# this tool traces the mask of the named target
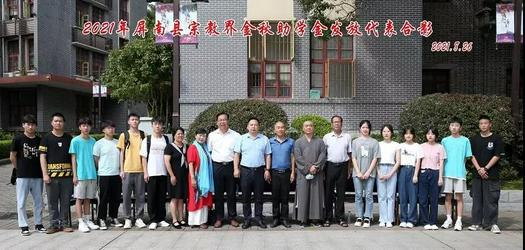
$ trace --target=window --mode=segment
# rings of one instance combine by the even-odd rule
[[[105,65],[105,55],[97,53],[93,53],[93,64],[92,73],[95,78],[100,79],[101,76],[103,72]]]
[[[36,13],[35,0],[23,0],[23,16],[27,18],[31,17],[35,17],[36,15]]]
[[[319,38],[311,37],[311,58],[310,89],[319,92],[321,97],[348,98],[354,96],[354,62],[353,39],[351,36],[344,36],[342,37],[335,37],[328,40],[323,40]]]
[[[32,37],[30,37],[25,39],[25,43],[26,53],[25,51],[26,57],[26,62],[25,64],[27,69],[29,70],[33,70],[35,69],[34,50],[34,38]]]
[[[248,72],[248,83],[249,87],[248,92],[249,97],[254,98],[282,98],[291,97],[291,87],[292,83],[291,78],[291,63],[293,56],[293,32],[288,36],[282,37],[275,35],[268,35],[264,37],[260,35],[256,30],[249,39]],[[275,33],[276,22],[271,25]],[[259,24],[252,24],[256,26]]]
[[[104,18],[104,10],[100,9],[101,8],[92,7],[92,22],[99,22],[101,23],[105,21]]]
[[[436,93],[450,93],[450,69],[423,69],[422,76],[422,84],[423,82],[422,91],[422,95],[426,95]]]
[[[76,48],[76,74],[80,76],[89,77],[90,73],[89,53],[90,52],[86,50],[81,48]]]
[[[17,0],[7,0],[7,11],[9,19],[17,18],[19,17],[19,13],[18,2]]]
[[[76,17],[77,23],[76,21],[76,26],[81,27],[83,27],[83,24],[88,21],[90,21],[89,9],[89,5],[86,2],[78,0],[76,2]]]
[[[33,88],[29,89],[20,89],[16,90],[8,91],[8,108],[10,112],[8,112],[9,116],[8,123],[9,121],[9,127],[19,127],[21,123],[22,117],[27,114],[32,114],[36,116],[37,112],[36,107],[37,107],[36,98],[36,90]]]
[[[14,72],[19,70],[19,41],[17,40],[12,40],[7,42],[7,65],[7,72]]]
[[[120,0],[119,9],[119,20],[122,19],[126,21],[129,21],[128,2],[129,4],[128,0]]]

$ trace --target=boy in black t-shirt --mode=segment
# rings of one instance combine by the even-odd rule
[[[498,205],[500,194],[499,166],[498,161],[504,154],[503,143],[501,137],[491,132],[491,128],[492,124],[490,118],[483,114],[479,119],[479,123],[480,133],[470,138],[473,156],[472,161],[475,168],[476,172],[472,181],[471,195],[473,199],[472,216],[472,225],[467,229],[475,231],[490,227],[491,232],[498,234],[502,232],[497,225],[498,209]]]
[[[17,197],[17,202],[18,224],[22,231],[22,236],[28,236],[30,233],[27,220],[26,205],[28,194],[31,193],[34,205],[34,212],[35,230],[39,232],[47,232],[42,223],[42,218],[43,202],[42,198],[43,182],[38,153],[38,148],[40,141],[40,137],[36,136],[36,131],[37,121],[33,115],[25,115],[22,120],[22,126],[25,133],[17,135],[12,141],[10,157],[13,167],[17,169],[16,193]]]
[[[71,158],[69,154],[70,143],[72,139],[71,135],[64,133],[64,116],[60,113],[53,114],[51,123],[53,130],[42,138],[39,148],[41,168],[42,168],[43,180],[45,184],[47,193],[50,224],[47,233],[52,234],[60,231],[71,232],[74,230],[66,224],[70,207],[70,201],[73,191],[73,187]]]

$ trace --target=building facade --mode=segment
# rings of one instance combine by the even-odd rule
[[[0,77],[0,130],[14,130],[19,127],[22,116],[26,114],[35,114],[38,121],[38,131],[47,131],[51,128],[49,120],[52,113],[61,112],[66,116],[66,130],[76,130],[76,121],[81,117],[88,116],[98,121],[98,101],[92,97],[92,86],[102,74],[109,51],[125,45],[131,36],[119,36],[114,33],[110,35],[82,35],[82,26],[86,21],[98,22],[126,20],[130,27],[146,15],[146,2],[125,0],[76,0],[70,1],[48,0],[2,0],[0,36],[2,50],[0,68],[1,72]],[[108,98],[102,98],[102,118],[115,120],[119,129],[124,129],[126,125],[127,106],[118,104]]]

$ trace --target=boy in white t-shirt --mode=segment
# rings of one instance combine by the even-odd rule
[[[150,221],[149,230],[155,230],[158,226],[167,227],[170,225],[165,221],[166,209],[167,176],[167,172],[164,160],[164,149],[169,143],[168,138],[162,134],[164,123],[163,119],[159,117],[155,117],[152,121],[153,134],[146,137],[142,142],[140,151],[140,155],[142,158],[142,164],[144,171],[144,180],[147,186],[147,204]]]

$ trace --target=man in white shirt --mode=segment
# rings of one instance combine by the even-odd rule
[[[165,221],[166,209],[165,205],[166,201],[167,183],[167,172],[164,161],[164,149],[169,143],[168,138],[162,134],[164,123],[163,119],[159,117],[154,117],[152,121],[153,134],[146,137],[142,142],[140,150],[140,155],[142,158],[142,164],[144,172],[144,180],[147,186],[147,204],[150,221],[149,230],[155,230],[158,226],[167,227],[170,225]]]
[[[349,168],[351,153],[351,138],[350,134],[342,132],[342,125],[343,121],[342,117],[338,115],[334,115],[331,119],[332,132],[325,135],[323,139],[327,149],[326,177],[325,184],[325,222],[322,226],[329,227],[331,222],[334,218],[333,209],[334,197],[336,202],[335,218],[341,226],[346,227],[348,226],[344,219],[344,198],[347,180],[351,175],[351,168]],[[337,195],[334,194],[334,187],[337,191]]]
[[[227,198],[228,218],[232,226],[238,227],[239,223],[236,219],[236,187],[233,172],[234,145],[240,137],[239,133],[229,128],[228,122],[229,116],[227,113],[218,113],[216,119],[218,129],[212,132],[208,136],[208,147],[211,152],[211,156],[213,163],[213,168],[215,195],[214,199],[216,215],[216,221],[213,227],[218,228],[222,227],[222,221],[224,218],[224,192],[227,192]]]

